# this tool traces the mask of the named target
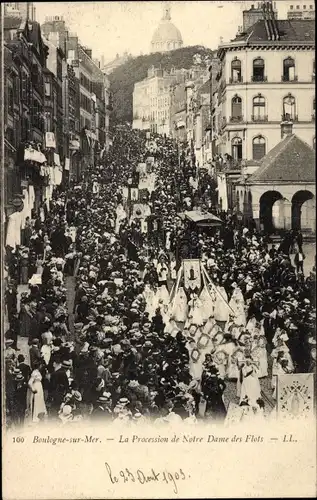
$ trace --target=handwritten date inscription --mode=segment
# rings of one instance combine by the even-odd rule
[[[185,480],[190,478],[190,474],[185,474],[182,469],[178,469],[178,471],[174,472],[165,471],[157,472],[152,467],[149,471],[145,471],[141,469],[133,470],[133,471],[127,468],[122,469],[118,473],[114,473],[111,468],[109,464],[105,461],[105,466],[110,480],[112,484],[121,483],[129,483],[127,482],[143,484],[159,482],[166,482],[164,483],[169,484],[173,487],[173,491],[176,495],[178,492],[178,488],[177,483]]]

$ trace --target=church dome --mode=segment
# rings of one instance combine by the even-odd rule
[[[162,52],[177,49],[183,46],[183,41],[182,36],[180,31],[171,21],[169,9],[166,9],[165,13],[159,25],[156,29],[153,35],[151,43],[151,52]]]

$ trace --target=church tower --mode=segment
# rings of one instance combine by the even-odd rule
[[[164,52],[173,50],[183,47],[183,42],[182,35],[178,29],[171,21],[171,8],[169,2],[164,2],[163,15],[161,20],[153,35],[151,43],[151,52]]]

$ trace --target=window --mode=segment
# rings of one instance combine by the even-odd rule
[[[265,114],[265,99],[261,94],[257,94],[259,95],[253,98],[253,111],[252,120],[255,121],[265,121],[267,120],[267,116]]]
[[[238,59],[234,59],[231,63],[231,78],[230,83],[233,83],[242,82],[241,65],[241,61]]]
[[[313,140],[313,149],[316,149],[316,137],[314,137]]]
[[[299,10],[300,8],[299,4],[298,6],[297,4],[296,9]]]
[[[285,81],[292,81],[296,80],[295,73],[295,62],[293,58],[289,57],[283,61],[283,73],[282,80]]]
[[[303,5],[303,9],[306,10],[306,5]]]
[[[50,97],[51,95],[51,83],[46,81],[45,84],[45,96]]]
[[[315,97],[313,100],[313,107],[312,120],[315,121]]]
[[[14,94],[13,89],[10,85],[8,88],[8,112],[12,114],[13,113],[14,101]]]
[[[242,158],[242,139],[238,137],[236,137],[232,139],[232,156],[234,160],[241,160]]]
[[[283,100],[283,120],[289,121],[293,121],[296,119],[295,98],[290,94],[288,94]]]
[[[75,50],[68,50],[68,59],[73,60],[75,60]]]
[[[237,95],[232,98],[232,112],[231,121],[242,121],[242,99],[238,96]]]
[[[315,59],[313,62],[313,73],[312,78],[314,82],[315,79]]]
[[[265,64],[263,59],[261,58],[255,58],[253,62],[253,70],[252,81],[258,82],[262,82],[265,81],[264,70],[265,72]]]
[[[265,67],[264,60],[261,58],[263,57],[257,57],[253,62],[253,70],[252,81],[255,82],[264,82],[266,79],[264,75],[264,71]]]
[[[266,142],[264,137],[260,135],[253,139],[252,146],[253,159],[255,160],[259,160],[263,158],[265,156],[266,152]]]
[[[293,10],[294,6],[292,4],[290,7],[290,10]]]

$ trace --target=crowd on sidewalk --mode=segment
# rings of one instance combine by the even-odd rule
[[[315,313],[315,281],[304,276],[302,265],[293,268],[286,245],[269,248],[267,239],[250,224],[247,228],[237,224],[234,214],[224,213],[222,228],[209,233],[202,230],[194,232],[176,215],[182,210],[211,209],[214,187],[208,175],[198,179],[190,157],[183,153],[181,160],[173,140],[159,136],[155,137],[157,148],[155,159],[156,184],[145,200],[151,211],[151,221],[143,225],[139,219],[130,219],[129,187],[134,181],[138,164],[145,163],[148,154],[145,134],[122,127],[116,132],[104,165],[89,169],[85,179],[64,191],[62,186],[55,192],[48,212],[29,221],[24,247],[17,249],[8,248],[6,261],[8,277],[6,300],[10,327],[6,335],[5,363],[7,423],[15,425],[50,420],[63,424],[88,419],[101,419],[139,423],[151,418],[157,425],[180,420],[193,424],[200,419],[224,420],[226,412],[223,395],[227,380],[236,380],[240,404],[249,408],[254,414],[262,415],[264,406],[259,379],[272,376],[272,393],[274,398],[276,387],[276,376],[285,373],[314,371],[316,359]],[[212,283],[189,293],[180,282],[176,288],[178,246],[185,236],[189,240],[193,254],[204,262]],[[75,311],[67,311],[65,281],[67,275],[76,276]],[[30,348],[30,365],[19,351],[19,337],[27,337]],[[22,295],[18,313],[16,283],[28,284],[28,291]],[[69,327],[68,314],[75,314],[74,329]],[[173,307],[169,304],[172,285],[174,289]],[[297,255],[302,255],[300,240]]]

